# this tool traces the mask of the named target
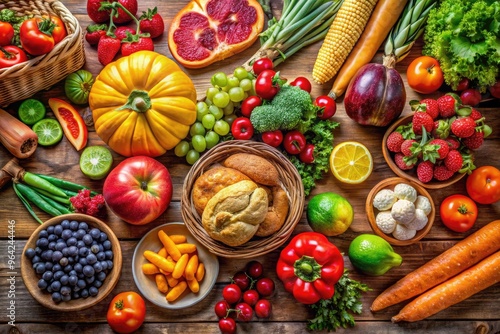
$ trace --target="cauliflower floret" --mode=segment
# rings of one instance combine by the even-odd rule
[[[417,192],[415,188],[409,185],[404,183],[401,183],[396,185],[394,189],[394,193],[398,199],[400,199],[407,200],[414,203],[417,197]]]
[[[416,236],[416,231],[415,229],[411,229],[401,224],[397,224],[395,229],[393,233],[394,238],[398,239],[399,240],[407,240],[411,239]]]
[[[415,216],[415,208],[414,203],[408,200],[400,199],[392,206],[391,213],[393,218],[398,222],[404,224],[410,223],[414,218]]]
[[[414,230],[418,231],[422,229],[427,225],[428,219],[427,215],[425,214],[423,210],[419,209],[415,209],[415,218],[409,223],[405,224],[405,226],[411,229],[416,229]]]
[[[429,200],[426,196],[418,195],[416,200],[414,204],[416,208],[417,209],[421,209],[427,216],[431,211],[431,204]]]
[[[392,190],[388,189],[381,189],[375,196],[373,202],[373,206],[379,210],[380,211],[382,211],[389,210],[392,206],[397,200],[397,198]]]
[[[396,222],[392,216],[390,211],[382,211],[377,214],[376,219],[376,223],[380,230],[385,233],[387,234],[391,234],[394,230],[396,226]]]

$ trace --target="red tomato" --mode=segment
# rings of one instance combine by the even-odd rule
[[[283,142],[285,149],[288,153],[293,155],[298,154],[303,151],[306,146],[306,138],[300,131],[294,130],[285,134]]]
[[[24,21],[20,28],[20,41],[24,50],[30,54],[36,56],[45,54],[49,52],[54,48],[55,42],[50,30],[54,26],[50,19],[44,18],[44,19],[35,17]]]
[[[457,194],[446,197],[442,202],[440,206],[440,214],[443,224],[455,232],[466,232],[472,228],[476,221],[478,213],[477,207],[474,201],[470,198],[466,196]]]
[[[300,77],[295,78],[290,84],[292,86],[296,86],[300,88],[305,91],[309,92],[310,93],[312,89],[311,83],[307,78],[298,76]]]
[[[263,71],[269,69],[273,69],[273,63],[271,59],[266,57],[265,57],[258,59],[253,63],[252,68],[255,75],[257,76]]]
[[[233,283],[239,286],[242,291],[245,291],[250,285],[250,278],[245,272],[241,271],[238,271],[232,278],[232,283]]]
[[[264,99],[269,100],[273,98],[278,92],[280,88],[279,83],[279,77],[275,71],[269,69],[261,72],[257,77],[255,84],[255,91],[257,95]]]
[[[326,95],[321,95],[316,98],[313,103],[318,109],[317,116],[321,119],[325,120],[330,118],[335,115],[336,111],[336,105],[335,100],[330,97]]]
[[[17,64],[21,63],[27,60],[27,57],[24,51],[16,46],[12,45],[8,45],[4,47],[0,47],[0,69],[10,67]]]
[[[252,138],[253,137],[254,129],[252,124],[249,118],[245,117],[239,117],[235,119],[231,125],[231,132],[233,136],[235,139],[244,140],[248,140]]]
[[[67,36],[67,32],[64,24],[62,20],[57,16],[50,15],[50,19],[53,24],[54,24],[54,28],[52,31],[52,35],[54,39],[54,43],[57,44]]]
[[[131,291],[120,293],[113,298],[109,306],[107,313],[107,321],[111,328],[118,333],[124,334],[136,331],[142,324],[145,318],[146,306],[142,297],[138,293]]]
[[[243,293],[243,301],[248,304],[248,305],[253,306],[256,304],[260,297],[258,292],[256,290],[252,289],[250,290],[248,290]]]
[[[239,286],[233,283],[226,285],[223,289],[222,295],[224,299],[225,300],[230,304],[234,304],[240,301],[242,294],[241,290]]]
[[[251,278],[256,279],[260,277],[263,273],[263,265],[258,261],[254,260],[249,262],[246,267],[246,272]]]
[[[252,319],[253,315],[253,311],[252,307],[248,304],[244,302],[243,302],[236,304],[235,308],[237,311],[237,320],[245,322],[249,322]]]
[[[306,164],[310,164],[314,162],[315,158],[314,156],[314,152],[315,146],[312,144],[306,144],[305,148],[299,153],[299,160]]]
[[[500,170],[492,166],[483,166],[473,170],[471,174],[467,177],[466,186],[468,195],[476,202],[482,204],[491,204],[500,200]]]
[[[12,45],[12,39],[14,36],[14,29],[12,25],[10,23],[6,22],[0,21],[0,46]]]
[[[265,297],[271,296],[274,293],[275,287],[274,281],[270,278],[264,277],[265,278],[260,278],[256,283],[256,289],[260,296]]]
[[[217,302],[214,308],[215,313],[219,319],[222,318],[227,317],[228,315],[229,310],[231,309],[230,306],[226,300],[222,300],[218,302]]]
[[[242,101],[241,106],[241,114],[246,117],[250,117],[251,114],[254,108],[258,106],[262,105],[262,100],[259,96],[251,95],[246,98],[246,99]]]
[[[277,147],[282,143],[283,139],[283,135],[281,130],[274,130],[276,131],[271,131],[263,132],[261,136],[263,142],[273,147]]]
[[[236,323],[234,319],[230,318],[224,318],[219,320],[219,328],[221,332],[221,334],[235,334],[236,332]]]
[[[407,80],[410,87],[417,92],[424,94],[429,94],[435,92],[440,88],[444,81],[443,73],[437,60],[434,58],[427,56],[421,56],[411,62],[407,69]]]
[[[270,302],[266,299],[262,299],[258,301],[254,307],[255,313],[258,318],[269,318],[271,314],[272,308],[272,306]]]

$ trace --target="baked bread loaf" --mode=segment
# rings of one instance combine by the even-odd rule
[[[271,186],[279,186],[279,173],[272,163],[261,157],[253,154],[243,153],[237,153],[227,157],[223,163],[224,167],[232,168],[241,172],[248,176],[250,179],[259,184]]]
[[[250,180],[250,178],[244,174],[234,169],[221,166],[217,166],[208,170],[198,177],[193,186],[192,194],[192,198],[194,206],[199,215],[201,216],[206,205],[213,196],[222,189],[228,186],[243,180]]]
[[[268,211],[268,200],[266,191],[258,186],[255,182],[248,180],[243,180],[232,185],[225,187],[214,195],[208,202],[202,214],[202,223],[204,228],[211,237],[227,245],[235,247],[243,244],[250,240],[255,234],[266,215]]]
[[[289,210],[289,200],[285,190],[278,186],[272,187],[272,192],[271,196],[268,196],[268,211],[263,222],[260,224],[258,229],[255,235],[261,237],[268,236],[276,232],[281,228],[285,221]]]

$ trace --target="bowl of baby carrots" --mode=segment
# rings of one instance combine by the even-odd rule
[[[213,288],[219,272],[219,264],[217,256],[211,253],[191,235],[184,223],[174,222],[161,225],[151,230],[140,240],[135,249],[132,261],[132,273],[136,285],[143,296],[156,305],[169,309],[181,309],[189,307],[203,300]]]

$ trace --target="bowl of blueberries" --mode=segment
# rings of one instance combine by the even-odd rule
[[[24,283],[30,293],[39,303],[48,308],[60,311],[76,311],[88,308],[100,302],[111,292],[118,282],[122,265],[122,256],[119,241],[110,228],[102,221],[92,216],[81,214],[66,214],[49,219],[35,230],[24,247],[21,259],[21,272]]]

